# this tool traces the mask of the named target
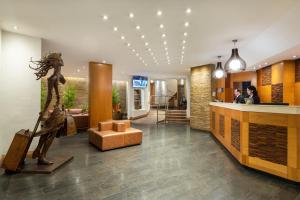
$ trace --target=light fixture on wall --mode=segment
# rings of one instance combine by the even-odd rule
[[[237,41],[236,39],[232,41],[234,44],[234,48],[232,49],[232,53],[230,58],[229,59],[225,64],[225,70],[230,73],[231,72],[235,72],[242,71],[246,70],[246,62],[239,56],[238,49],[236,46]]]
[[[226,73],[222,66],[221,57],[222,56],[218,56],[219,61],[217,62],[217,66],[213,72],[213,78],[218,79],[226,77]]]

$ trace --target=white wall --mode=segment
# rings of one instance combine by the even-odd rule
[[[142,98],[143,102],[142,105],[142,109],[138,110],[135,110],[134,105],[134,88],[132,88],[132,76],[130,76],[128,80],[128,92],[127,90],[128,98],[128,117],[136,117],[147,114],[150,110],[150,79],[148,79],[148,83],[147,88],[143,89],[142,94]]]
[[[0,101],[0,154],[5,154],[7,151],[15,133],[21,129],[28,129],[33,130],[36,121],[40,110],[40,89],[41,91],[40,81],[37,81],[33,70],[28,67],[31,56],[35,60],[41,59],[41,39],[4,31],[3,30],[1,40],[1,54],[0,77],[0,92],[1,96]],[[32,148],[34,148],[36,144],[36,139],[32,144]]]

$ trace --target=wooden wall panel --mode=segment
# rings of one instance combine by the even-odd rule
[[[272,85],[268,85],[266,86],[261,86],[259,89],[259,94],[261,102],[271,102],[272,91],[271,86]]]
[[[293,61],[284,61],[283,82],[283,102],[293,105],[295,104],[295,62]]]
[[[278,63],[271,66],[272,73],[271,71],[271,80],[272,80],[271,84],[274,85],[278,84],[283,83],[283,65],[284,67],[283,63]]]
[[[111,120],[112,118],[112,65],[94,62],[90,62],[89,65],[89,107],[90,123],[90,127],[97,127],[98,122],[102,121]]]

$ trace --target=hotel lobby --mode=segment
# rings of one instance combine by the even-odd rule
[[[136,200],[213,199],[271,199],[300,200],[300,29],[298,25],[300,0],[255,0],[251,1],[231,0],[193,0],[187,1],[173,0],[157,1],[102,0],[74,1],[0,0],[0,104],[2,113],[0,120],[0,200],[71,199]]]

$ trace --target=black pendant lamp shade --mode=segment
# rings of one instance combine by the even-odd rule
[[[226,72],[232,73],[233,72],[237,72],[246,70],[246,64],[245,60],[244,60],[240,57],[238,52],[238,48],[235,47],[237,40],[233,40],[234,46],[233,50],[232,48],[232,53],[230,58],[229,59],[225,64],[225,68]]]
[[[226,77],[226,73],[222,66],[222,62],[220,60],[221,56],[218,56],[219,59],[219,63],[218,61],[217,66],[213,72],[213,78],[218,79],[220,79]]]

